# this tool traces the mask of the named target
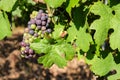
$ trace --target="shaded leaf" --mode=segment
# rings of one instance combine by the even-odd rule
[[[5,12],[0,12],[0,40],[4,38],[6,36],[11,36],[10,24],[8,20],[8,17]]]

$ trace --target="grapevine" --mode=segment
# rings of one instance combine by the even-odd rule
[[[39,63],[44,65],[42,66],[49,68],[54,64],[55,64],[59,67],[63,67],[67,65],[67,62],[71,60],[75,57],[76,57],[85,61],[85,63],[89,65],[92,72],[101,77],[105,76],[108,80],[116,80],[120,79],[120,44],[120,1],[116,0],[53,0],[55,1],[49,0],[31,0],[31,2],[28,1],[30,0],[22,0],[24,1],[18,0],[10,0],[11,5],[7,5],[9,0],[1,0],[0,3],[0,26],[4,26],[5,27],[0,27],[0,39],[4,39],[6,36],[10,36],[12,33],[9,22],[7,13],[10,13],[15,15],[15,12],[17,12],[22,15],[20,16],[25,19],[25,15],[23,16],[24,12],[28,14],[29,13],[31,12],[27,26],[24,31],[23,38],[20,44],[21,46],[21,57],[28,58],[34,57],[37,54],[44,54],[37,57],[38,64]],[[113,75],[108,73],[112,72],[110,71],[114,71],[117,72]],[[15,4],[18,2],[23,2],[21,3]],[[31,4],[33,5],[35,6],[31,6]],[[32,12],[31,10],[30,8],[32,8]]]

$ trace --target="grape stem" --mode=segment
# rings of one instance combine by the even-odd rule
[[[52,21],[55,25],[55,20],[53,18],[53,14],[54,10],[51,10],[49,6],[48,5],[49,4],[45,4],[47,5],[48,14],[50,14],[51,17],[52,15]]]

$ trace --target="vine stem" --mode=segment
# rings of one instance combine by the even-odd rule
[[[55,20],[53,18],[53,14],[54,10],[50,9],[51,8],[47,5],[49,4],[46,4],[49,16],[52,17],[52,21],[55,25]]]

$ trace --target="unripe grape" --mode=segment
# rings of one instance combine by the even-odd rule
[[[25,47],[21,47],[21,51],[24,51],[25,49]]]
[[[35,29],[36,27],[36,25],[35,24],[31,24],[31,29]]]

